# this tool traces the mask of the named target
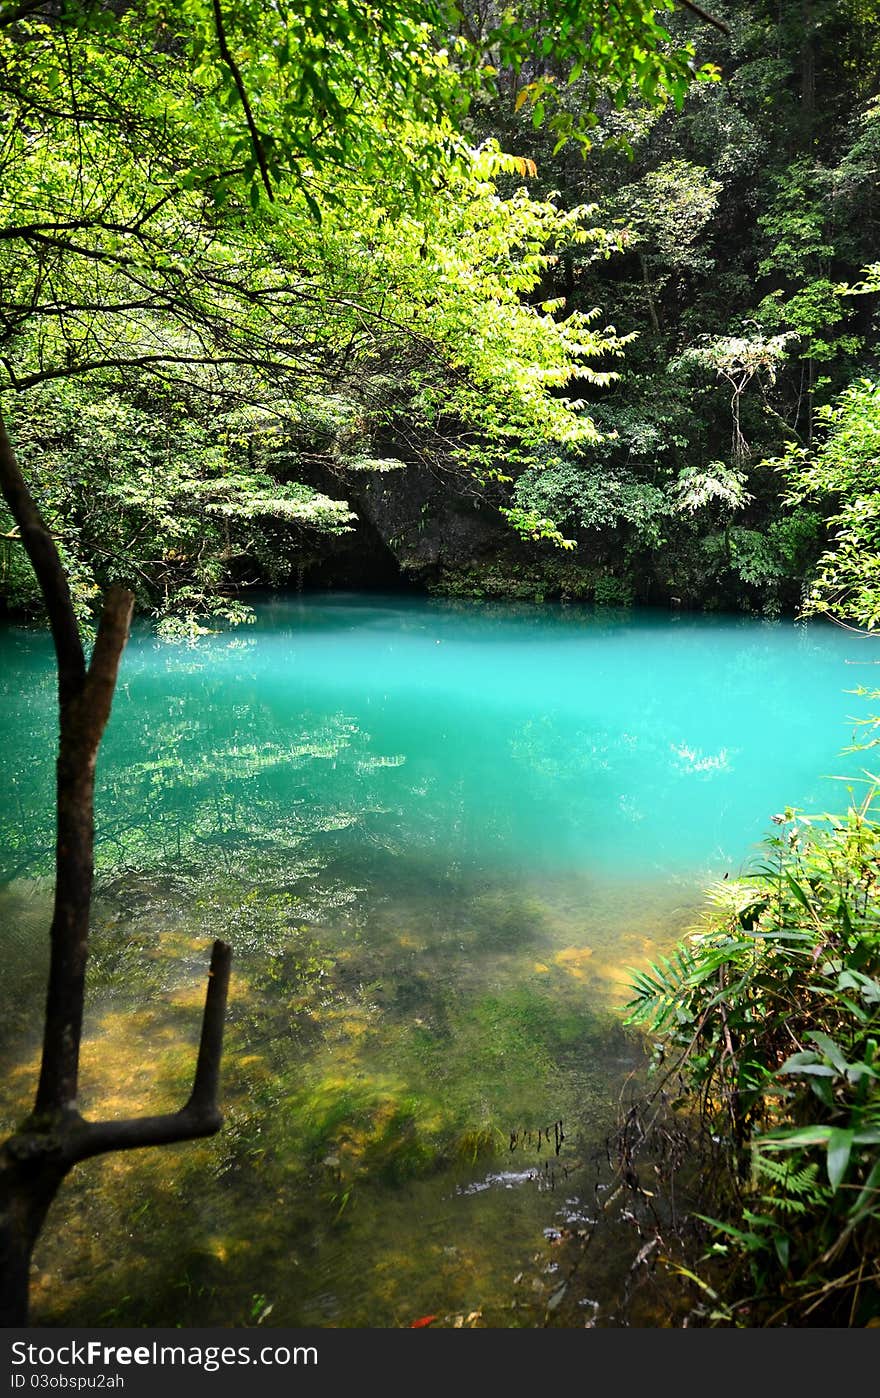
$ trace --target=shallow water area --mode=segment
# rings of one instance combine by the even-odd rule
[[[208,947],[216,934],[233,941],[235,966],[224,1074],[227,1127],[214,1141],[88,1163],[64,1187],[37,1252],[34,1312],[39,1323],[406,1325],[430,1313],[443,1325],[618,1324],[631,1254],[613,1233],[561,1295],[563,1243],[589,1222],[597,1154],[644,1062],[638,1042],[620,1026],[628,969],[664,953],[696,919],[706,883],[740,871],[773,815],[789,804],[834,810],[847,798],[834,776],[860,778],[858,756],[840,757],[861,703],[847,692],[870,678],[865,642],[833,627],[743,619],[334,594],[260,602],[255,625],[186,646],[159,641],[143,626],[132,635],[98,772],[98,881],[83,1070],[83,1108],[94,1116],[174,1109],[188,1092]],[[0,993],[4,1118],[28,1102],[36,1060],[52,841],[53,677],[48,637],[11,627],[0,633],[0,772],[9,798],[0,817],[0,910],[12,971]]]

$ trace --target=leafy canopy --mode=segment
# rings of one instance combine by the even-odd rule
[[[415,198],[405,205],[379,154],[351,179],[331,149],[319,183],[315,166],[270,170],[272,199],[260,199],[219,157],[248,160],[248,134],[200,69],[181,63],[178,39],[147,44],[146,16],[134,8],[111,26],[101,10],[89,10],[80,29],[35,19],[0,29],[0,95],[11,117],[0,161],[0,389],[14,390],[11,425],[35,491],[54,522],[82,600],[110,580],[124,580],[163,616],[175,602],[189,612],[230,608],[210,599],[241,574],[242,560],[258,559],[263,578],[277,572],[254,530],[262,529],[278,563],[291,563],[274,527],[284,518],[299,530],[336,530],[351,518],[344,498],[335,502],[295,481],[311,463],[310,424],[323,417],[329,425],[322,461],[344,486],[347,471],[389,465],[384,439],[396,438],[404,455],[497,475],[499,458],[528,465],[548,442],[576,446],[597,434],[568,385],[611,380],[595,361],[621,352],[622,339],[596,327],[596,310],[557,317],[558,303],[528,301],[561,250],[582,244],[588,256],[605,254],[611,243],[584,206],[563,213],[554,200],[534,200],[518,181],[529,169],[491,143],[449,151]],[[400,112],[396,158],[409,169],[411,151],[439,155],[424,122]],[[283,486],[274,487],[264,465],[267,424],[286,447]],[[93,388],[50,393],[50,387],[95,374]]]

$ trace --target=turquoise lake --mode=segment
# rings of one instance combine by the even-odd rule
[[[870,755],[844,754],[869,706],[850,691],[872,682],[873,643],[831,625],[568,606],[468,603],[410,597],[332,594],[261,600],[254,625],[187,645],[160,641],[139,625],[127,651],[98,775],[98,876],[83,1107],[94,1115],[165,1109],[186,1094],[209,939],[228,935],[236,951],[225,1078],[228,1126],[214,1142],[88,1164],[59,1199],[36,1258],[35,1319],[44,1323],[406,1325],[427,1313],[450,1325],[616,1324],[630,1300],[625,1221],[559,1289],[591,1201],[588,1187],[628,1077],[644,1068],[639,1042],[620,1025],[629,969],[664,953],[698,918],[706,885],[744,870],[775,815],[791,804],[812,813],[844,807]],[[51,865],[54,693],[50,643],[43,633],[10,627],[0,633],[0,910],[10,973],[0,994],[4,1117],[26,1104],[34,1071]]]

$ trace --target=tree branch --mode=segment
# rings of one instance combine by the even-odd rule
[[[234,365],[250,368],[270,369],[289,373],[298,366],[288,361],[274,360],[268,357],[242,354],[238,355],[183,355],[157,353],[131,356],[114,356],[90,361],[83,364],[54,368],[15,378],[13,385],[19,392],[48,381],[78,377],[107,368],[132,368],[155,365],[188,365],[223,366]]]
[[[107,591],[93,651],[87,673],[83,696],[84,717],[88,726],[87,731],[96,751],[108,721],[121,657],[128,637],[135,599],[133,593],[114,584]]]
[[[21,540],[31,562],[45,601],[58,664],[59,701],[63,705],[78,692],[85,680],[86,671],[85,658],[72,604],[66,575],[50,532],[28,490],[15,453],[0,414],[0,488],[20,533]]]
[[[219,0],[212,0],[215,28],[221,57],[231,73],[242,104],[255,156],[258,162],[263,183],[270,201],[274,198],[261,136],[255,122],[241,71],[229,48]]]
[[[137,219],[126,223],[116,223],[96,217],[66,220],[57,219],[20,225],[8,225],[0,228],[0,241],[8,241],[49,234],[59,235],[66,232],[101,231],[120,234],[125,236],[138,234],[146,221],[180,191],[173,189],[168,192],[150,208],[143,210]]]
[[[217,939],[213,945],[197,1061],[191,1094],[185,1106],[175,1113],[116,1121],[83,1122],[75,1128],[72,1138],[73,1163],[107,1152],[174,1143],[214,1134],[221,1128],[222,1118],[219,1107],[219,1079],[224,1025],[232,954],[231,946]]]
[[[692,0],[678,0],[678,3],[685,9],[693,14],[703,22],[708,24],[727,36],[729,36],[730,32],[728,25],[723,21],[713,16],[704,10]]]

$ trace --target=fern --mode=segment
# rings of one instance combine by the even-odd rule
[[[785,1195],[761,1195],[761,1202],[768,1207],[788,1216],[803,1217],[811,1213],[814,1204],[813,1200],[796,1199]]]
[[[800,816],[788,810],[777,820],[786,830],[766,842],[764,860],[747,878],[714,886],[703,930],[676,953],[637,973],[627,1019],[657,1034],[656,1059],[680,1077],[682,1100],[694,1105],[739,1182],[750,1175],[751,1188],[725,1201],[725,1217],[708,1221],[719,1237],[715,1254],[730,1259],[730,1287],[750,1286],[753,1302],[772,1319],[815,1320],[817,1301],[804,1308],[805,1296],[821,1297],[821,1315],[834,1323],[864,1324],[877,1314],[880,1278],[880,986],[880,824],[869,816],[870,796],[842,817]],[[836,1292],[854,1276],[861,1279],[852,1297]],[[673,1063],[666,1050],[674,1045],[681,1055]]]
[[[644,970],[631,972],[634,997],[625,1007],[627,1024],[643,1024],[658,1032],[667,1026],[673,1018],[691,1018],[685,1008],[692,978],[698,973],[699,959],[689,947],[681,944],[669,957],[664,956]]]
[[[797,1170],[793,1169],[791,1160],[779,1160],[761,1151],[759,1142],[753,1157],[755,1178],[769,1180],[783,1188],[792,1196],[801,1196],[811,1193],[821,1192],[821,1188],[817,1183],[819,1168],[817,1162],[811,1162]]]

